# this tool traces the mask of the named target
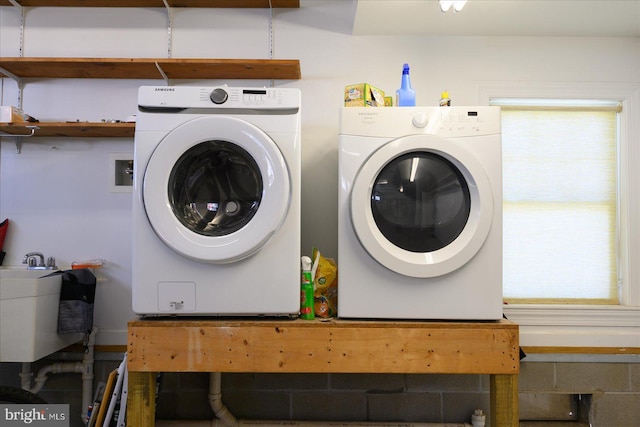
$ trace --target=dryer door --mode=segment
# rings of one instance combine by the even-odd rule
[[[493,197],[488,178],[482,166],[474,156],[455,142],[431,135],[412,135],[399,138],[386,144],[373,153],[364,163],[355,178],[351,192],[350,206],[352,225],[361,244],[374,259],[392,271],[411,277],[424,278],[440,276],[458,269],[470,260],[482,246],[491,227],[493,212]]]
[[[145,170],[142,190],[144,207],[149,221],[155,232],[164,243],[179,254],[197,261],[213,263],[229,263],[248,257],[260,249],[278,229],[286,216],[290,202],[291,192],[290,178],[284,158],[274,141],[259,128],[243,120],[226,116],[209,116],[193,119],[177,127],[163,138],[153,153]]]

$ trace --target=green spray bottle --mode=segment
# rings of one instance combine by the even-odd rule
[[[311,258],[307,256],[301,256],[301,280],[300,303],[300,318],[307,320],[312,320],[315,318],[314,305],[314,290],[311,272]]]

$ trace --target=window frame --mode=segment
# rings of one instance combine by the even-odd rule
[[[490,100],[496,98],[522,98],[620,100],[622,105],[620,116],[620,200],[620,220],[621,284],[619,305],[520,304],[504,305],[505,316],[520,326],[520,345],[534,347],[617,347],[621,349],[640,348],[640,240],[631,237],[640,235],[640,157],[640,85],[620,83],[586,83],[496,82],[477,84],[478,105],[489,105]]]

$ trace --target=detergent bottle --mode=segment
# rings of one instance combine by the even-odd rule
[[[446,106],[451,106],[451,99],[450,99],[448,91],[447,92],[446,90],[441,93],[441,98],[439,104],[439,106],[443,107]]]
[[[401,87],[396,92],[396,106],[416,106],[416,95],[414,90],[411,85],[409,70],[410,70],[409,64],[405,63],[403,66],[403,70],[401,83]]]

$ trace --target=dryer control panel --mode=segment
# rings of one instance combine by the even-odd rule
[[[141,86],[138,92],[138,105],[143,108],[156,109],[226,109],[295,110],[299,109],[301,95],[299,89],[289,88],[258,88],[221,86],[217,87],[184,87],[180,86],[172,87]]]
[[[340,122],[340,134],[374,137],[395,137],[416,134],[431,134],[449,138],[501,134],[500,107],[488,106],[460,107],[380,107],[376,108],[366,107],[349,107],[341,109]]]

